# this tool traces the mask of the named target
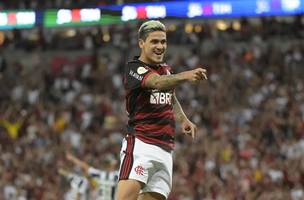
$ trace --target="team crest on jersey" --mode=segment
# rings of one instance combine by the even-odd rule
[[[142,74],[146,73],[148,71],[145,67],[141,66],[137,68],[137,73],[141,75]]]
[[[141,165],[137,165],[139,166],[135,167],[135,169],[134,169],[136,174],[139,175],[143,175],[145,170]]]

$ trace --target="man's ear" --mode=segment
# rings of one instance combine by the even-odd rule
[[[139,39],[139,46],[142,50],[144,44],[144,40],[143,39]]]

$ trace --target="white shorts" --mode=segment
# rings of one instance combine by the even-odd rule
[[[145,185],[139,193],[150,192],[154,192],[162,194],[167,199],[171,190],[172,186],[172,177],[173,163],[172,152],[166,151],[158,146],[145,143],[138,139],[133,136],[128,135],[123,141],[120,156],[121,159],[119,180],[133,179],[145,183]]]

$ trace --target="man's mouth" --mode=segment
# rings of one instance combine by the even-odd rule
[[[156,52],[154,51],[155,54],[159,56],[163,54],[163,52],[162,51],[158,52]]]

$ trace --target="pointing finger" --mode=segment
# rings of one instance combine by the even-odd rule
[[[204,73],[202,73],[202,74],[206,81],[207,79],[208,81],[207,75]]]
[[[195,137],[195,127],[191,127],[191,134],[193,140]]]

